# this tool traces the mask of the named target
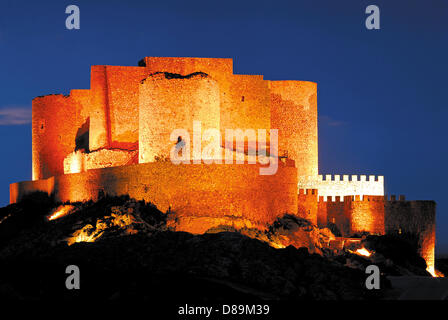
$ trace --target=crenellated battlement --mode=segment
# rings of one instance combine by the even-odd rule
[[[327,202],[332,203],[332,202],[336,203],[340,203],[344,201],[344,198],[340,196],[319,196],[318,198],[318,202]]]
[[[406,201],[405,196],[406,195],[400,195],[399,194],[398,199],[396,195],[385,195],[385,200],[390,202],[401,201]]]
[[[357,202],[384,201],[388,199],[384,196],[366,195],[350,195],[348,196],[343,196],[345,197],[337,196],[318,196],[318,202],[338,203],[345,202]],[[402,197],[399,201],[404,201],[404,196],[399,196]],[[395,199],[395,196],[390,196],[394,199]],[[391,200],[394,201],[396,200]]]
[[[308,177],[303,176],[299,177],[298,189],[317,189],[320,196],[323,196],[324,201],[336,201],[334,197],[338,196],[342,198],[346,196],[353,196],[357,195],[362,196],[366,195],[379,196],[384,196],[384,176],[380,175],[377,176],[373,175],[333,175],[327,174],[329,175],[306,176]]]
[[[299,195],[316,195],[318,194],[318,190],[316,189],[299,189],[298,192]]]
[[[318,202],[338,203],[345,202],[369,202],[373,201],[380,202],[378,201],[391,202],[411,202],[406,199],[405,195],[398,195],[400,196],[392,195],[379,196],[373,195],[351,195],[340,197],[342,196],[326,196],[318,195]],[[300,194],[304,195],[304,189],[299,189]],[[306,189],[309,190],[317,190],[315,189]]]
[[[384,202],[385,198],[384,196],[365,195],[361,196],[362,195],[356,195],[352,196],[345,196],[344,198],[344,202]]]
[[[326,175],[318,175],[317,181],[320,182],[326,181],[327,182],[331,181],[336,182],[342,181],[345,182],[373,182],[384,183],[384,176],[380,175],[379,176],[371,175],[343,175],[336,174],[334,175],[328,174]],[[342,175],[342,179],[341,178]]]

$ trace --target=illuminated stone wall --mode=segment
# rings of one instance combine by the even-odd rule
[[[233,60],[226,58],[188,58],[166,57],[145,57],[143,60],[146,67],[151,73],[162,72],[167,72],[175,74],[186,75],[198,72],[202,72],[207,74],[219,84],[220,104],[220,125],[222,136],[224,133],[224,128],[229,127],[234,127],[227,121],[233,118],[230,114],[232,111],[232,100],[230,94],[230,88],[232,83],[233,71]]]
[[[144,57],[143,62],[149,73],[162,72],[166,72],[185,75],[197,72],[203,72],[208,74],[219,81],[225,76],[233,74],[233,60],[229,58],[204,58],[182,57]]]
[[[66,156],[75,150],[75,141],[78,130],[87,120],[89,116],[89,104],[90,94],[89,90],[72,90],[70,96],[58,95],[50,95],[33,99],[32,106],[32,179],[35,180],[46,178],[64,173],[63,161]]]
[[[296,161],[299,178],[302,176],[318,176],[318,153],[317,118],[317,84],[313,82],[301,81],[269,81],[271,105],[271,128],[279,130],[279,151],[280,155],[287,151],[288,157]],[[313,189],[318,188],[313,186],[301,186],[298,188],[309,189]]]
[[[436,223],[436,203],[433,201],[404,201],[404,197],[400,197],[397,201],[396,197],[392,197],[389,201],[386,202],[386,208],[385,227],[387,233],[410,233],[418,236],[420,248],[420,254],[425,260],[428,266],[428,271],[434,272],[435,247],[436,233],[435,229]]]
[[[356,196],[346,196],[342,198],[339,196],[331,197],[327,199],[323,196],[319,195],[318,212],[318,217],[319,225],[323,227],[330,223],[335,224],[343,236],[348,237],[354,234],[358,234],[364,232],[368,232],[374,234],[385,234],[385,229],[384,223],[385,219],[384,196],[375,196],[365,195],[364,197]]]
[[[90,118],[89,144],[91,150],[95,150],[109,147],[111,136],[110,136],[109,105],[108,98],[109,100],[106,66],[91,66],[91,73],[90,85],[91,89],[91,98],[90,102],[92,106],[92,110]]]
[[[324,227],[329,223],[334,223],[345,237],[365,231],[378,234],[385,234],[410,233],[418,237],[420,248],[419,253],[425,260],[429,268],[430,273],[434,271],[434,260],[436,235],[435,231],[436,219],[436,205],[434,201],[405,201],[403,195],[397,199],[394,195],[388,199],[383,196],[370,196],[366,195],[362,198],[359,196],[346,196],[343,200],[338,196],[327,199],[323,196],[319,196],[318,207],[318,223],[319,227]]]
[[[133,151],[114,149],[110,150],[106,149],[103,149],[89,153],[75,152],[68,155],[64,160],[64,174],[72,173],[76,173],[92,169],[121,166],[138,163],[138,151]]]
[[[245,129],[266,129],[268,133],[267,139],[269,139],[269,129],[271,128],[270,103],[270,97],[268,85],[268,81],[263,81],[263,76],[255,75],[232,75],[229,90],[225,94],[224,103],[221,104],[221,124],[223,133],[225,129],[234,129],[238,128]]]
[[[365,195],[364,197],[356,196],[344,196],[344,203],[345,207],[344,210],[345,214],[350,218],[350,235],[357,234],[364,232],[367,232],[371,234],[377,234],[381,235],[385,234],[385,213],[384,196],[377,196]]]
[[[319,224],[318,223],[318,203],[317,199],[318,195],[317,189],[299,189],[298,198],[298,204],[297,215],[302,218],[307,219],[315,225]]]
[[[218,84],[206,74],[195,74],[182,78],[171,78],[168,74],[160,73],[152,75],[145,79],[140,88],[139,131],[140,136],[139,143],[139,162],[142,163],[155,161],[155,157],[170,158],[170,152],[177,141],[170,141],[170,134],[177,129],[186,129],[190,138],[191,160],[193,153],[193,121],[201,121],[201,131],[211,128],[219,130],[220,120],[219,97],[220,97]],[[185,135],[181,138],[187,143]],[[204,147],[209,143],[203,142]]]
[[[280,163],[276,175],[259,175],[259,165],[230,165],[221,164],[175,165],[170,162],[155,162],[135,165],[89,170],[81,173],[60,175],[53,178],[54,184],[49,185],[49,180],[16,183],[11,185],[11,203],[18,201],[26,194],[36,190],[47,190],[49,194],[53,193],[56,201],[77,201],[96,200],[100,192],[111,195],[124,195],[154,203],[160,210],[175,212],[180,221],[177,226],[180,230],[205,231],[209,228],[232,221],[236,224],[252,225],[262,228],[286,213],[296,214],[297,208],[297,181],[296,168]]]
[[[30,181],[26,181],[10,184],[10,204],[15,203],[21,200],[25,195],[30,194],[34,192],[43,192],[49,194],[47,195],[52,195],[54,191],[54,177],[51,178],[39,180]]]
[[[319,228],[322,228],[327,226],[329,222],[331,222],[333,221],[329,219],[328,216],[327,204],[323,197],[319,196],[318,197],[318,205],[317,220],[317,224]]]
[[[186,75],[197,72],[202,72],[207,74],[218,83],[219,88],[220,114],[220,125],[222,136],[224,138],[225,129],[233,129],[237,128],[244,129],[270,129],[270,103],[269,86],[268,81],[264,81],[262,75],[245,75],[233,74],[233,63],[232,59],[220,58],[179,58],[157,57],[146,57],[144,60],[147,70],[151,73],[162,72],[167,72],[175,74]]]
[[[345,210],[345,204],[342,197],[336,196],[335,199],[329,198],[324,197],[319,195],[318,210],[318,222],[320,227],[326,227],[330,223],[336,225],[342,236],[349,236],[350,232],[350,219],[349,212]]]
[[[139,93],[139,83],[150,73],[144,67],[100,66],[93,66],[91,72],[92,104],[96,106],[92,116],[92,123],[95,124],[95,129],[91,131],[91,140],[92,150],[98,149],[104,147],[134,150],[138,150],[138,115]]]
[[[166,140],[155,140],[156,131],[148,135],[153,123],[150,119],[158,112],[157,123],[176,123],[187,129],[191,129],[192,124],[186,125],[186,120],[196,120],[198,111],[202,122],[221,130],[221,138],[225,137],[225,129],[279,129],[279,146],[282,153],[288,155],[290,159],[295,160],[300,175],[317,175],[317,88],[315,83],[302,81],[265,81],[261,75],[245,75],[233,74],[233,59],[197,58],[170,58],[146,57],[138,67],[108,66],[91,66],[91,88],[87,90],[72,90],[71,96],[53,95],[33,99],[33,179],[40,179],[64,173],[64,159],[75,150],[75,140],[81,127],[88,131],[88,146],[90,151],[97,151],[105,149],[115,149],[133,151],[144,148],[159,150],[166,145]],[[195,86],[199,83],[197,79],[174,79],[158,82],[159,89],[155,84],[154,74],[166,72],[184,76],[194,73],[206,73],[208,77],[208,88]],[[145,92],[144,97],[140,97],[141,92]],[[122,165],[120,161],[113,165]],[[147,80],[151,74],[153,79]],[[146,141],[138,141],[143,137]],[[267,137],[269,143],[269,130]],[[207,108],[208,114],[204,115]]]

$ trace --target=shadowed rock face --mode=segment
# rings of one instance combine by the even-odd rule
[[[90,121],[90,117],[88,117],[85,122],[77,131],[75,141],[75,151],[79,150],[83,150],[88,153],[90,151],[89,148],[89,137]]]
[[[375,299],[383,297],[388,286],[388,281],[382,278],[382,291],[365,289],[365,265],[370,264],[370,260],[347,253],[339,256],[331,256],[324,250],[324,256],[309,253],[308,249],[290,246],[277,250],[267,244],[276,237],[290,237],[302,233],[295,241],[297,246],[308,242],[313,236],[306,237],[306,231],[312,234],[318,232],[307,221],[288,216],[276,222],[267,233],[255,235],[250,229],[240,232],[220,230],[201,235],[170,231],[166,225],[166,215],[152,205],[122,197],[109,198],[105,197],[96,202],[74,204],[74,209],[70,214],[49,222],[45,217],[57,206],[48,202],[46,207],[34,213],[34,223],[16,217],[31,215],[33,199],[0,209],[1,219],[0,230],[16,230],[2,238],[0,245],[0,296],[23,298],[116,298],[131,297],[153,299],[164,299],[169,296],[171,300],[185,301],[185,297],[197,301],[216,301],[222,299],[291,299],[328,300]],[[65,289],[65,268],[72,263],[81,268],[83,290],[71,291]],[[93,242],[74,242],[69,246],[66,241],[84,229],[90,235],[96,232]],[[347,268],[349,258],[356,259],[356,263]]]
[[[240,227],[236,227],[237,224],[233,223],[233,228],[227,225],[223,225],[207,230],[207,233],[232,232],[237,232],[251,238],[260,240],[267,243],[274,248],[284,248],[290,246],[297,248],[306,247],[310,253],[316,253],[322,255],[322,250],[329,246],[328,245],[329,241],[336,238],[328,228],[319,228],[306,219],[301,218],[288,214],[286,214],[281,218],[276,219],[272,225],[265,231],[256,228]]]

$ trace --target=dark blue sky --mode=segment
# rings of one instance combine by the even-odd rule
[[[446,139],[448,109],[446,99],[448,43],[448,2],[444,0],[329,1],[260,1],[184,1],[0,1],[0,135],[2,151],[0,181],[0,205],[7,205],[9,198],[9,183],[31,179],[31,141],[30,110],[32,97],[52,93],[67,93],[74,88],[89,88],[90,65],[137,65],[138,60],[145,56],[229,57],[234,58],[234,72],[244,74],[263,74],[268,80],[310,80],[318,83],[318,91],[320,172],[336,174],[384,174],[388,194],[405,194],[408,199],[435,199],[438,205],[437,220],[438,246],[448,253],[448,200],[446,194],[448,179]],[[73,31],[65,29],[65,7],[71,4],[79,5],[81,12],[81,30]],[[365,8],[371,4],[379,5],[381,12],[381,30],[368,31],[365,27]]]

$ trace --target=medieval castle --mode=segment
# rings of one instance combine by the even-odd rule
[[[102,194],[117,195],[127,194],[131,197],[152,202],[162,211],[176,212],[177,219],[176,229],[199,234],[219,225],[228,225],[263,229],[277,218],[289,213],[303,217],[322,228],[330,224],[336,225],[344,238],[365,232],[376,234],[409,232],[420,236],[420,252],[431,271],[434,267],[435,229],[435,203],[431,201],[405,201],[404,197],[384,196],[384,176],[328,175],[318,175],[318,156],[317,83],[303,81],[265,81],[262,75],[247,75],[233,74],[233,59],[145,57],[136,67],[118,66],[91,66],[91,89],[70,91],[70,95],[48,95],[35,98],[32,105],[32,181],[13,183],[10,187],[10,202],[15,203],[28,193],[42,190],[61,202],[95,200]],[[269,150],[268,161],[279,158],[275,174],[261,176],[259,169],[267,165],[250,161],[250,147],[257,138],[249,136],[235,137],[235,143],[228,145],[220,140],[220,147],[233,157],[243,156],[244,164],[220,163],[221,155],[214,155],[212,165],[192,156],[191,164],[174,164],[168,160],[174,143],[171,132],[180,128],[193,133],[195,123],[200,123],[202,131],[212,127],[225,135],[226,129],[278,129],[276,150]],[[267,145],[274,137],[268,134],[266,139]]]

